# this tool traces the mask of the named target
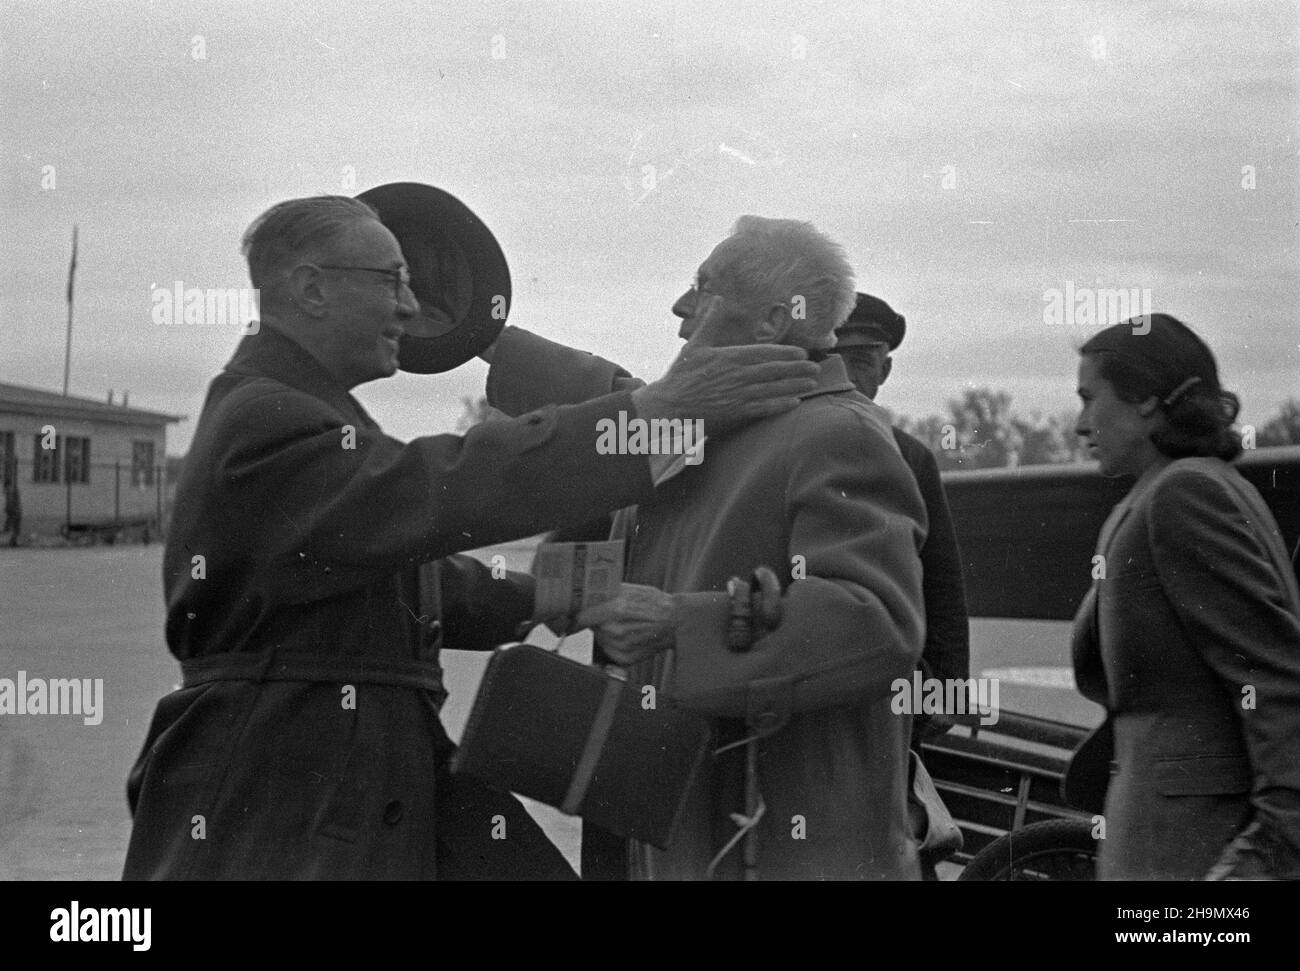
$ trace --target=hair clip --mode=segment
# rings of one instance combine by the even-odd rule
[[[1194,376],[1185,380],[1166,397],[1162,400],[1166,407],[1172,406],[1187,390],[1200,383],[1202,379],[1198,376]]]

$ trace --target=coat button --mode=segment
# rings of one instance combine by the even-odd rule
[[[388,803],[385,807],[383,813],[383,822],[388,825],[395,825],[402,819],[403,813],[403,808],[401,802],[395,800]]]

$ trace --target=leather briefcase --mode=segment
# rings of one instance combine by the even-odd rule
[[[666,849],[693,777],[710,749],[711,731],[707,721],[608,673],[529,644],[511,644],[497,649],[488,663],[452,765],[453,771],[468,773],[496,787],[526,796],[591,822],[617,834]]]

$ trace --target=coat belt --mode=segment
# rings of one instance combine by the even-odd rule
[[[338,684],[353,683],[386,685],[426,689],[443,696],[442,670],[436,661],[395,658],[363,658],[329,659],[313,655],[242,653],[229,653],[181,661],[182,687],[188,688],[216,681],[283,681]]]

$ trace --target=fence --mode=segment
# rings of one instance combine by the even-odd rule
[[[5,513],[8,518],[15,508],[20,509],[21,531],[25,536],[58,533],[65,535],[117,529],[127,526],[148,526],[156,534],[161,533],[168,519],[174,483],[167,483],[165,464],[140,465],[127,460],[84,463],[17,460],[11,459],[3,476]]]

